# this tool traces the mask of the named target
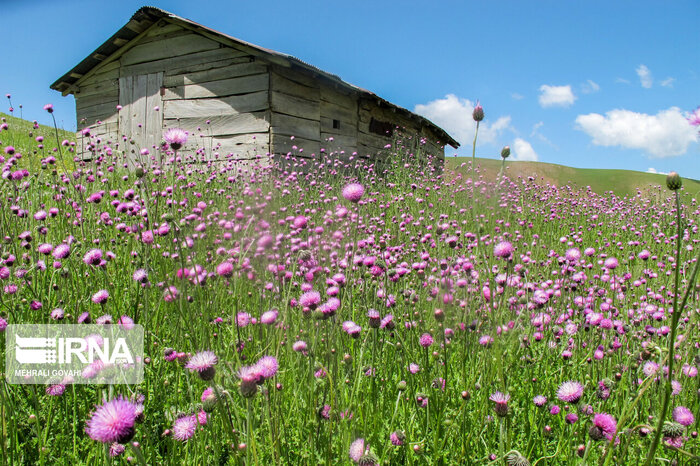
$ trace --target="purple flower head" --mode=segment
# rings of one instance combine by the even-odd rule
[[[673,419],[680,424],[687,427],[692,425],[695,421],[694,415],[691,410],[683,406],[678,406],[673,410],[672,415]]]
[[[342,193],[343,197],[347,200],[354,203],[358,203],[361,199],[364,194],[365,189],[361,184],[357,183],[350,183],[343,188]]]
[[[278,311],[274,309],[264,312],[260,318],[260,322],[266,325],[270,325],[274,324],[278,316]]]
[[[55,259],[60,260],[66,259],[70,255],[71,249],[70,251],[70,246],[67,244],[58,244],[53,250],[52,254]]]
[[[502,241],[497,244],[494,248],[494,256],[504,259],[511,259],[514,252],[514,248],[510,242],[506,241]]]
[[[619,264],[619,262],[616,258],[612,257],[605,259],[604,265],[604,269],[605,268],[609,270],[613,270],[617,268]]]
[[[99,249],[90,249],[85,255],[83,259],[84,263],[88,265],[98,265],[101,263],[103,255],[102,251]]]
[[[688,118],[689,123],[693,126],[700,126],[700,107],[698,107],[692,112]]]
[[[305,307],[313,310],[319,305],[321,301],[321,297],[318,291],[311,290],[305,293],[300,297],[299,301],[301,305]]]
[[[48,104],[44,105],[43,109],[49,113],[53,113],[54,109],[53,105],[51,104]]]
[[[256,364],[256,368],[259,373],[263,378],[267,379],[272,377],[278,372],[279,364],[276,358],[272,356],[263,356]]]
[[[101,290],[97,292],[92,296],[92,301],[96,304],[101,304],[101,305],[106,303],[109,297],[109,294],[107,290]]]
[[[562,401],[569,403],[577,403],[581,399],[583,392],[583,385],[578,382],[574,381],[568,381],[561,384],[557,392],[557,397]]]
[[[165,141],[169,144],[172,149],[177,150],[186,144],[188,138],[188,134],[185,130],[178,128],[172,128],[167,130],[163,133],[163,137]]]
[[[495,403],[494,410],[498,416],[502,417],[508,415],[508,403],[510,399],[510,395],[497,391],[490,396],[489,400]]]
[[[349,450],[349,456],[351,460],[357,463],[361,460],[360,459],[364,454],[366,450],[365,440],[362,438],[358,438],[350,445]]]
[[[183,441],[184,442],[190,439],[194,434],[198,425],[198,421],[196,415],[185,415],[187,416],[182,416],[175,420],[173,424],[172,431],[173,438],[179,441]]]
[[[434,341],[433,337],[429,333],[425,333],[420,336],[419,340],[419,344],[424,348],[426,348],[432,345]]]
[[[106,443],[126,443],[132,438],[135,432],[134,425],[138,416],[142,413],[142,406],[120,396],[97,407],[90,419],[87,422],[85,430],[89,437],[94,440]]]
[[[218,360],[217,356],[211,351],[203,351],[197,353],[191,357],[185,366],[188,369],[193,372],[196,371],[202,380],[211,380],[215,374],[215,370],[214,366],[217,364]]]
[[[604,437],[609,440],[612,440],[616,432],[617,426],[615,418],[609,414],[605,413],[596,413],[593,418],[593,426],[589,432],[589,435],[595,440],[599,440]]]

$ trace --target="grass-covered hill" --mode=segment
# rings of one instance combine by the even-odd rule
[[[665,186],[665,175],[626,170],[600,169],[587,169],[575,168],[549,163],[539,162],[507,161],[505,173],[510,177],[535,177],[539,183],[547,183],[559,186],[568,184],[574,187],[590,187],[594,192],[601,193],[611,191],[620,196],[635,195],[638,191],[649,192],[659,186]],[[491,181],[495,180],[501,168],[501,160],[477,158],[476,162],[479,167],[480,174],[487,180]],[[446,158],[446,167],[465,173],[469,172],[470,157]],[[700,188],[700,181],[686,178],[680,169],[679,174],[683,177],[685,191],[695,198]]]

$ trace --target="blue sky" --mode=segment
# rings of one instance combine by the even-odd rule
[[[404,107],[428,116],[463,144],[459,154],[470,154],[473,135],[472,106],[479,99],[485,111],[477,149],[478,156],[497,157],[503,145],[510,145],[516,159],[531,159],[579,167],[668,171],[675,170],[688,177],[700,178],[700,139],[684,118],[700,104],[700,1],[605,0],[579,1],[414,1],[390,2],[361,0],[353,2],[315,1],[178,1],[154,1],[153,5],[255,44],[289,53]],[[41,109],[48,101],[55,105],[57,118],[66,129],[75,129],[74,100],[49,89],[50,84],[114,34],[143,3],[132,1],[96,1],[0,0],[6,39],[0,58],[0,94],[11,93],[16,115],[22,103],[24,118],[49,122]],[[456,153],[448,147],[447,156]]]

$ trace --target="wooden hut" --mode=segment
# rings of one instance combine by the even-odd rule
[[[444,161],[444,146],[448,144],[456,148],[460,145],[443,130],[428,120],[294,57],[254,45],[153,7],[138,9],[129,22],[81,62],[54,83],[50,88],[75,97],[78,129],[90,128],[93,148],[95,141],[128,144],[130,149],[151,148],[161,142],[163,130],[170,127],[181,127],[193,134],[186,149],[206,148],[205,157],[232,154],[241,159],[251,158],[256,154],[284,155],[303,148],[303,155],[319,154],[322,147],[328,152],[342,149],[347,155],[356,152],[360,156],[376,157],[392,139],[397,128],[410,137],[410,144],[418,145],[421,140],[424,151]],[[80,144],[79,153],[88,154],[88,144]]]

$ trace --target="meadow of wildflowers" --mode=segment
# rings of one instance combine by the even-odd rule
[[[673,175],[661,197],[618,197],[565,186],[538,185],[533,179],[499,177],[495,183],[483,181],[476,166],[463,173],[437,170],[400,138],[382,155],[383,169],[364,158],[336,153],[322,159],[283,157],[282,169],[227,161],[201,162],[202,154],[180,152],[190,134],[170,129],[160,147],[134,148],[126,141],[102,141],[87,134],[94,154],[90,161],[70,160],[75,146],[38,127],[33,140],[48,150],[12,146],[20,130],[4,122],[0,132],[0,358],[5,359],[6,325],[20,323],[90,323],[145,327],[145,381],[138,385],[77,385],[61,379],[50,385],[14,385],[0,381],[0,455],[3,464],[446,464],[691,464],[698,461],[700,404],[700,291],[696,285],[699,205]],[[135,168],[124,159],[134,149],[144,164]]]

